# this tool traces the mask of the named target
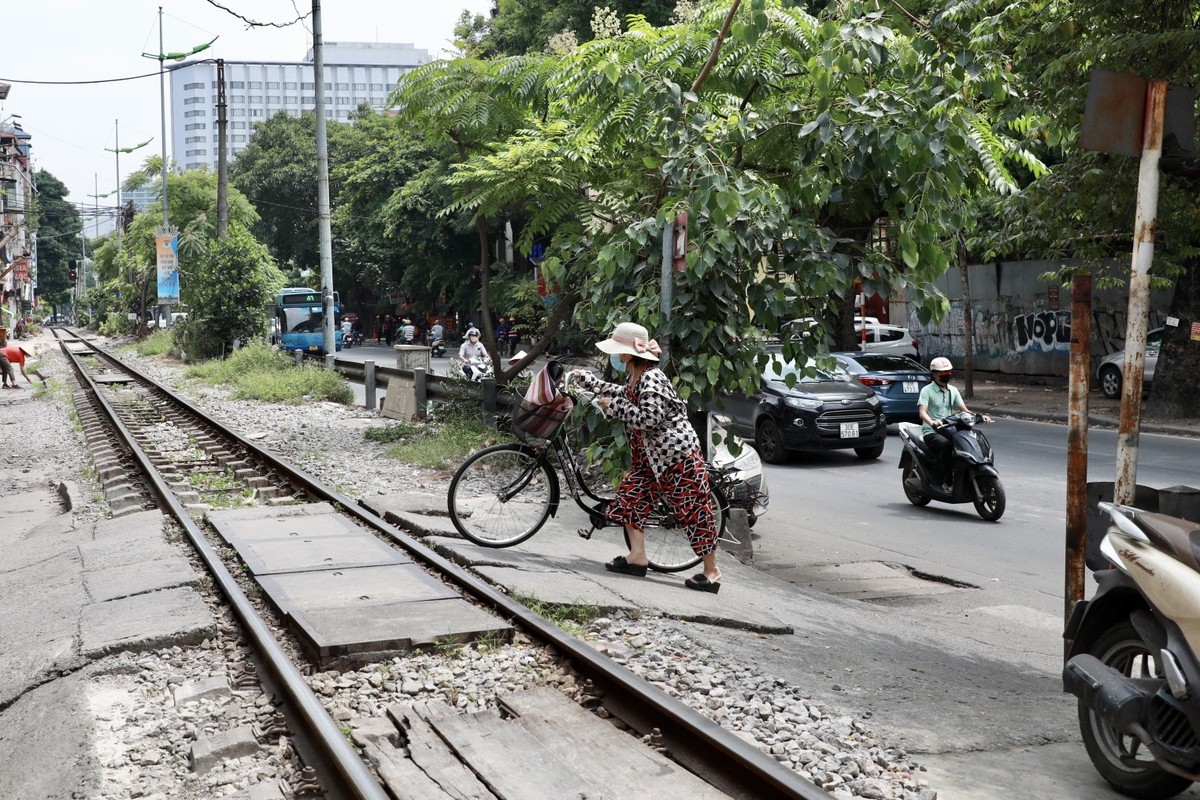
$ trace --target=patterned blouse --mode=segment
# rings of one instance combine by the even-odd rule
[[[661,475],[667,467],[680,461],[700,448],[699,439],[687,416],[686,406],[674,389],[668,377],[659,368],[651,368],[642,375],[636,387],[606,382],[589,372],[581,372],[578,379],[583,388],[600,396],[613,399],[606,412],[607,417],[619,419],[628,428],[642,433],[645,443],[646,457],[656,477]]]

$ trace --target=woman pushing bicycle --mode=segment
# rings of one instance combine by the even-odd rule
[[[685,532],[693,551],[702,558],[702,571],[684,581],[688,589],[718,593],[721,575],[716,558],[718,529],[710,495],[708,473],[697,435],[688,419],[686,406],[658,365],[661,350],[642,325],[622,321],[608,338],[595,344],[599,350],[609,355],[614,370],[627,372],[628,378],[624,385],[606,382],[589,372],[577,369],[568,376],[584,389],[594,393],[604,414],[625,424],[632,465],[618,487],[616,500],[608,505],[604,515],[611,521],[624,526],[630,552],[605,564],[607,570],[627,575],[646,576],[648,562],[643,531],[647,520],[660,499],[669,506]]]

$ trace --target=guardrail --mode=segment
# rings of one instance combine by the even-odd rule
[[[477,394],[485,412],[495,412],[509,405],[508,395],[501,396],[493,379],[489,378],[478,383],[434,374],[420,368],[409,370],[396,367],[380,366],[371,360],[360,362],[334,358],[333,369],[350,381],[364,384],[365,394],[365,408],[378,409],[377,390],[395,380],[411,383],[415,396],[415,407],[418,418],[424,419],[427,403],[431,400],[445,400],[468,393]]]

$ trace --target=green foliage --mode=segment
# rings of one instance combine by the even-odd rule
[[[169,352],[173,345],[172,333],[167,330],[157,330],[134,345],[135,351],[141,356],[158,356]]]
[[[425,424],[401,423],[379,428],[371,428],[364,432],[364,438],[370,441],[392,444],[385,456],[404,462],[437,469],[454,469],[472,452],[497,440],[497,432],[476,415],[456,418],[439,417],[435,423]]]
[[[306,364],[297,368],[291,359],[263,343],[256,343],[238,350],[225,359],[215,359],[189,367],[185,372],[185,377],[197,379],[208,384],[232,386],[234,398],[296,404],[308,401],[353,402],[353,393],[340,376],[315,364]]]
[[[36,193],[26,223],[38,233],[37,270],[38,288],[41,299],[57,308],[67,304],[74,283],[69,276],[69,260],[80,258],[80,245],[81,219],[76,207],[65,199],[68,191],[63,183],[43,168],[35,174]]]
[[[283,283],[283,277],[264,246],[258,243],[247,229],[238,224],[232,224],[224,240],[212,239],[204,255],[196,258],[181,286],[181,298],[188,310],[188,319],[176,325],[175,342],[189,358],[217,356],[229,351],[235,340],[247,342],[264,337],[267,318],[266,308]]]
[[[852,3],[831,6],[818,16],[768,0],[742,4],[704,82],[698,82],[730,7],[709,4],[690,22],[660,28],[630,17],[625,34],[592,41],[561,57],[523,55],[485,63],[466,59],[423,67],[405,77],[395,96],[401,117],[433,139],[453,144],[461,160],[448,180],[457,196],[447,211],[498,221],[518,210],[526,218],[517,247],[527,253],[534,242],[550,242],[542,269],[548,283],[580,292],[576,324],[605,331],[624,318],[644,323],[669,348],[680,394],[697,407],[721,389],[756,389],[755,351],[744,344],[793,317],[846,318],[856,279],[908,300],[923,319],[940,316],[948,305],[932,284],[955,258],[955,236],[967,219],[966,206],[982,188],[1012,192],[1012,145],[989,120],[1008,100],[1010,80],[989,5],[960,3],[919,26]],[[688,212],[687,271],[675,276],[671,320],[660,314],[661,231],[679,212]],[[871,243],[874,231],[886,231],[896,245],[895,253]],[[818,344],[810,339],[785,343],[793,356]],[[481,275],[486,300],[490,275]]]

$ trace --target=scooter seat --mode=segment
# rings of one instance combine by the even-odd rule
[[[921,425],[903,422],[899,424],[900,430],[920,453],[927,456],[930,455],[929,449],[925,443]]]

